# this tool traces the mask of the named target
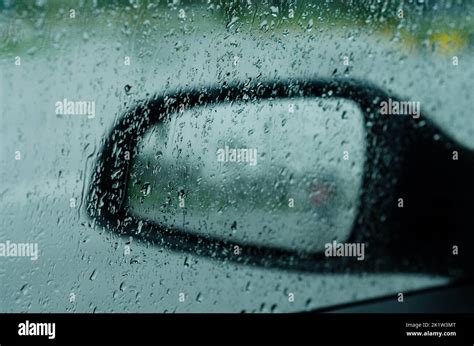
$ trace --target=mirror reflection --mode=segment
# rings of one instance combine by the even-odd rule
[[[215,239],[228,240],[238,244],[247,244],[303,252],[314,252],[323,250],[326,243],[345,240],[349,235],[356,215],[365,159],[364,127],[363,116],[357,104],[349,100],[334,98],[300,98],[296,99],[266,99],[255,102],[237,102],[194,107],[172,115],[149,130],[141,140],[131,169],[127,201],[132,214],[167,227]]]

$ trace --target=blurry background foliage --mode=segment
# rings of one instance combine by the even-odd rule
[[[473,47],[474,35],[473,15],[474,1],[470,0],[264,0],[164,0],[158,1],[134,0],[0,0],[0,58],[4,59],[24,53],[33,54],[44,49],[57,48],[65,37],[87,41],[108,32],[116,34],[118,30],[125,39],[156,39],[160,35],[177,36],[191,33],[226,32],[232,33],[245,32],[263,36],[287,35],[291,33],[311,33],[315,35],[330,29],[341,29],[382,35],[408,49],[425,49],[446,55],[454,55]],[[75,9],[75,19],[70,18],[70,9]]]

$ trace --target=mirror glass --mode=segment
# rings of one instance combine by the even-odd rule
[[[363,116],[358,105],[351,100],[335,98],[298,98],[294,99],[264,99],[254,102],[235,102],[193,107],[171,115],[151,128],[140,140],[130,173],[127,203],[133,215],[156,223],[171,229],[178,229],[213,239],[233,241],[237,244],[261,246],[301,252],[317,252],[323,250],[325,244],[334,240],[343,241],[349,236],[357,211],[365,158],[365,136]]]

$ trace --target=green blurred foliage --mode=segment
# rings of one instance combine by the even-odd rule
[[[390,36],[399,35],[405,43],[414,46],[428,45],[439,39],[441,44],[453,46],[457,49],[471,45],[474,35],[473,15],[474,11],[474,1],[470,0],[289,0],[165,0],[158,1],[140,0],[0,0],[0,55],[11,54],[23,51],[39,40],[44,40],[43,35],[63,29],[79,32],[83,30],[96,29],[101,32],[108,23],[119,29],[134,22],[134,29],[140,29],[139,23],[143,23],[148,20],[155,30],[186,32],[193,30],[201,32],[216,30],[233,32],[257,31],[261,34],[276,34],[292,32],[310,32],[314,29],[337,28],[359,28],[370,33],[378,32]],[[78,15],[74,21],[68,20],[69,9],[74,9]],[[180,10],[185,10],[188,17],[186,21],[179,21],[178,16]]]

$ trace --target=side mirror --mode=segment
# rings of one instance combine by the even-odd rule
[[[313,97],[315,98],[288,98],[256,99],[252,102],[240,101],[195,106],[170,115],[150,128],[138,143],[130,170],[125,201],[129,214],[155,223],[167,229],[179,229],[186,233],[220,241],[233,242],[235,254],[247,245],[304,253],[324,252],[324,246],[336,239],[344,242],[349,237],[356,214],[364,169],[365,145],[363,118],[358,105],[346,99]]]
[[[414,177],[421,171],[433,174],[468,177],[474,166],[471,152],[456,145],[419,114],[415,117],[382,114],[383,105],[399,101],[373,86],[348,80],[274,82],[186,91],[167,96],[156,96],[141,103],[124,114],[109,135],[100,154],[93,174],[87,207],[89,215],[101,225],[120,234],[137,237],[169,249],[248,264],[318,272],[387,271],[433,272],[458,276],[467,273],[464,255],[455,257],[451,252],[453,246],[466,244],[473,238],[464,229],[468,223],[462,223],[453,231],[432,229],[449,218],[446,212],[431,216],[433,198],[444,198],[457,213],[469,209],[470,200],[462,197],[474,193],[472,179],[463,179],[463,188],[443,183],[433,187],[430,177]],[[420,239],[429,233],[438,235],[441,241],[429,242],[419,249]],[[446,155],[456,149],[463,158],[453,164]]]

